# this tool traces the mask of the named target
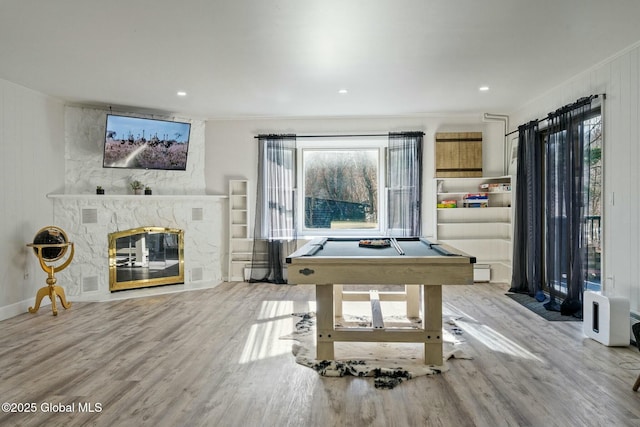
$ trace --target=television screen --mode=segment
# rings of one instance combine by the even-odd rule
[[[186,170],[188,148],[191,123],[177,122],[107,114],[103,162],[103,167],[110,168],[180,170]]]

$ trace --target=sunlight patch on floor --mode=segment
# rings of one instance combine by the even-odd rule
[[[260,309],[258,313],[257,320],[268,320],[280,317],[286,316],[290,316],[293,311],[293,301],[263,301],[261,305]]]
[[[517,357],[542,362],[544,361],[526,349],[488,326],[477,323],[472,323],[464,319],[457,319],[456,324],[464,331],[492,350]]]
[[[292,316],[299,304],[294,304],[294,301],[288,301],[263,301],[257,314],[256,321],[250,328],[244,347],[239,360],[240,365],[260,360],[285,354],[291,353],[291,341],[287,340],[281,340],[280,338],[293,332],[295,328],[295,323],[299,319]],[[296,311],[306,311],[315,310],[315,302],[307,304],[303,304],[305,308]]]
[[[480,341],[484,345],[493,350],[518,357],[543,362],[541,359],[526,349],[488,326],[484,325],[467,313],[448,303],[443,303],[443,313],[453,316],[458,327]]]

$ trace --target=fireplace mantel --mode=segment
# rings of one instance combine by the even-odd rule
[[[188,289],[215,285],[222,282],[222,268],[224,264],[225,242],[226,195],[186,194],[135,195],[129,194],[48,194],[47,196],[53,203],[53,224],[65,230],[76,249],[75,261],[58,276],[58,284],[64,287],[70,301],[98,301],[113,298],[109,288],[108,235],[113,232],[140,227],[164,227],[184,230],[184,285],[170,285]]]
[[[52,199],[94,199],[98,200],[103,199],[116,199],[120,200],[125,199],[129,199],[162,200],[160,199],[171,200],[179,199],[186,200],[211,200],[224,199],[228,198],[228,195],[217,195],[195,194],[174,194],[144,195],[122,194],[108,194],[100,195],[87,193],[85,194],[72,194],[52,193],[47,195],[47,198]]]

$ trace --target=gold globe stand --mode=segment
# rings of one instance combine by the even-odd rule
[[[72,304],[67,302],[64,290],[61,286],[56,286],[57,279],[55,277],[55,273],[64,270],[72,261],[74,253],[74,244],[70,242],[64,243],[38,243],[27,244],[27,246],[34,248],[35,253],[39,261],[41,267],[48,275],[46,282],[48,286],[40,288],[37,292],[35,306],[28,309],[30,313],[36,313],[39,309],[42,299],[48,295],[51,300],[53,315],[57,316],[58,313],[56,305],[56,296],[60,299],[61,305],[67,310]],[[58,257],[53,259],[46,259],[43,255],[43,250],[48,248],[60,248],[60,253]],[[51,264],[47,264],[47,261],[51,262],[62,258],[70,246],[70,252],[65,262],[58,266]]]

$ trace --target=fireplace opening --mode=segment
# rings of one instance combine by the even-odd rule
[[[179,229],[156,227],[141,227],[109,234],[109,288],[111,292],[138,288],[184,283],[184,231]]]

